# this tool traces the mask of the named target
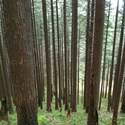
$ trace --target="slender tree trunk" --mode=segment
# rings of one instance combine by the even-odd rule
[[[79,32],[78,36],[79,34],[78,41],[78,47],[77,52],[78,50],[77,54],[78,52],[77,63],[77,68],[78,66],[77,71],[77,102],[79,105],[79,95],[80,81],[80,77],[79,79],[80,73],[80,42],[81,36],[80,25],[79,26]],[[80,20],[79,23],[80,24]]]
[[[113,90],[112,104],[112,108],[114,108],[115,101],[114,103],[114,101],[117,96],[117,93],[116,95],[117,91],[116,93],[118,86],[119,86],[118,81],[119,83],[118,79],[119,81],[120,68],[122,56],[122,52],[123,42],[124,36],[124,32],[125,20],[124,22],[125,18],[125,11],[124,13],[125,9],[125,5],[124,7],[122,21],[121,27],[122,25],[121,30],[120,39],[118,52],[117,61],[115,69],[114,83]]]
[[[107,93],[109,80],[109,74],[110,70],[109,61],[108,63],[107,71],[106,80],[106,84],[105,95],[105,99],[107,97]]]
[[[76,0],[72,0],[72,39],[71,37],[72,41],[72,49],[71,47],[72,51],[72,60],[71,58],[72,64],[72,79],[71,77],[72,81],[72,111],[75,112],[76,112],[76,93],[77,79],[77,19],[78,19],[77,17],[78,13],[77,15],[78,9],[78,1]]]
[[[123,88],[122,101],[121,112],[124,113],[125,113],[125,79],[124,81],[123,85],[124,84]]]
[[[46,58],[46,64],[47,78],[47,111],[49,111],[50,113],[51,109],[51,97],[52,95],[51,88],[52,90],[51,86],[52,88],[51,77],[51,65],[50,64],[51,60],[50,45],[48,37],[49,35],[48,34],[48,30],[47,17],[46,2],[46,0],[42,0],[42,4],[43,14],[43,18],[44,30],[45,40],[45,44]]]
[[[98,125],[98,113],[97,109],[98,109],[99,91],[100,85],[99,86],[100,80],[100,73],[101,65],[102,49],[103,34],[104,24],[104,18],[105,4],[105,0],[96,0],[95,3],[95,17],[94,24],[93,41],[93,53],[92,57],[91,74],[91,78],[90,76],[91,81],[89,87],[90,85],[89,92],[90,92],[89,97],[89,105],[88,116],[88,120],[87,124],[90,125]]]
[[[84,85],[84,108],[86,108],[87,110],[88,105],[87,107],[88,102],[87,104],[88,99],[87,98],[89,93],[87,88],[88,84],[88,79],[90,72],[90,63],[88,63],[92,61],[90,60],[91,56],[90,54],[91,48],[91,44],[89,39],[90,35],[89,37],[90,31],[90,20],[91,22],[90,17],[90,11],[91,9],[90,4],[90,0],[88,0],[87,7],[87,17],[86,32],[86,55],[85,59],[86,57],[85,68],[85,76],[84,80],[85,78]],[[92,18],[92,15],[91,16]]]
[[[110,21],[109,23],[110,19],[109,21],[110,17],[111,4],[111,0],[109,3],[108,16],[106,30],[106,34],[105,43],[104,52],[103,65],[102,74],[102,78],[101,89],[100,96],[99,109],[101,109],[101,106],[102,96],[104,96],[104,88],[105,78],[106,64],[107,48],[108,40],[109,26]]]
[[[89,104],[89,99],[88,101],[89,94],[90,94],[88,90],[89,90],[90,81],[91,73],[92,58],[91,53],[92,55],[92,47],[93,35],[92,35],[94,31],[92,30],[94,30],[93,25],[94,27],[94,13],[95,7],[94,9],[95,5],[95,1],[93,0],[92,0],[91,5],[91,17],[90,16],[91,20],[90,18],[90,24],[86,24],[91,26],[88,26],[88,31],[89,29],[88,34],[88,38],[86,38],[87,42],[86,40],[86,57],[87,55],[86,60],[86,79],[85,77],[86,81],[85,86],[86,86],[85,88],[86,94],[85,92],[86,107],[86,112],[88,112]],[[88,5],[88,7],[89,9],[90,7],[89,8],[90,5]],[[90,15],[89,13],[88,17]],[[87,3],[89,4],[91,3]]]
[[[34,1],[33,0],[31,1],[32,3],[32,14],[33,28],[34,29],[33,32],[34,41],[33,42],[33,48],[34,46],[33,50],[34,62],[35,70],[34,68],[35,79],[37,84],[38,92],[38,104],[42,109],[42,86],[41,86],[42,84],[41,81],[42,83],[41,79],[40,70],[40,66],[39,68],[40,64],[39,62],[40,58],[39,60],[39,55],[38,44],[37,46],[38,43],[36,33],[36,22],[34,21],[36,21],[35,17],[35,13],[34,10],[35,12],[34,7]]]
[[[125,0],[124,1],[124,7],[123,12],[122,23],[121,32],[120,39],[119,48],[118,52],[117,63],[115,71],[114,85],[114,89],[113,92],[114,90],[113,97],[114,95],[113,100],[113,114],[112,125],[117,125],[117,122],[118,112],[120,99],[122,84],[125,67],[125,41],[124,43],[124,47],[122,50],[122,46],[124,37],[124,33],[125,19]],[[116,76],[117,75],[119,76]]]
[[[59,23],[58,10],[58,0],[56,0],[56,12],[57,26],[57,32],[58,46],[58,68],[59,78],[58,83],[59,81],[59,97],[58,102],[59,100],[59,104],[60,110],[62,106],[61,101],[62,96],[62,92],[61,88],[62,90],[61,85],[61,63],[60,65],[61,61],[60,63],[61,59],[61,49],[60,36]]]
[[[112,59],[110,72],[109,83],[108,96],[108,105],[107,110],[110,111],[111,107],[111,97],[112,87],[113,73],[114,69],[114,65],[115,51],[116,42],[117,30],[117,26],[118,18],[119,4],[119,0],[118,0],[117,5],[116,15],[115,22],[115,26],[114,33],[113,44],[112,55]]]
[[[57,85],[57,81],[58,83],[57,78],[57,69],[56,56],[56,51],[55,38],[55,29],[54,16],[54,11],[53,4],[53,0],[51,0],[51,13],[52,27],[52,34],[53,48],[53,58],[54,66],[53,64],[54,72],[53,71],[54,78],[53,76],[55,87],[55,109],[58,109],[58,98]]]
[[[63,11],[64,9],[64,47],[65,53],[64,51],[65,55],[65,110],[69,109],[68,108],[68,93],[67,95],[68,92],[68,88],[67,90],[68,86],[68,81],[67,74],[68,76],[67,72],[68,74],[67,70],[68,72],[67,68],[68,70],[67,66],[67,62],[68,64],[67,59],[67,24],[66,11],[67,11],[66,6],[66,0],[64,0]]]

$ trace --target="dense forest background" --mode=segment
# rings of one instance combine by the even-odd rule
[[[125,125],[125,34],[125,0],[10,0],[0,0],[0,78],[0,99],[1,103],[0,108],[0,125],[39,125],[94,125]]]

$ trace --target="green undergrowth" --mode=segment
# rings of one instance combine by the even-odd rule
[[[39,125],[88,125],[86,124],[87,122],[87,114],[86,114],[84,109],[83,111],[83,107],[82,105],[78,105],[77,111],[76,113],[72,113],[70,118],[69,116],[67,119],[67,113],[63,110],[61,111],[63,112],[60,112],[55,110],[51,111],[53,112],[49,113],[46,111],[46,105],[45,103],[43,110],[39,109],[38,110],[38,121]],[[101,106],[101,111],[99,111],[99,125],[111,125],[112,117],[112,113],[110,113],[106,111],[107,106],[107,102],[104,98],[103,100],[102,107]],[[9,117],[10,125],[17,125],[17,123],[16,112],[12,113],[14,114],[9,115]],[[123,114],[119,113],[118,124],[119,125],[125,125],[125,114]],[[7,123],[3,121],[2,122],[1,120],[0,125],[7,125]],[[52,104],[53,108],[54,109],[54,103],[53,105]]]

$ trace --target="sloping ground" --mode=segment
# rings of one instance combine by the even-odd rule
[[[61,112],[53,110],[53,112],[51,113],[46,112],[45,109],[46,109],[45,106],[43,111],[40,110],[42,109],[39,109],[38,117],[39,125],[86,125],[87,121],[87,115],[83,109],[82,105],[80,105],[79,104],[77,113],[74,113],[70,116],[72,117],[67,118],[66,112],[64,111]],[[107,106],[107,102],[104,98],[103,101],[102,109],[99,113],[99,125],[111,125],[112,117],[112,113],[108,113],[106,110]],[[16,125],[17,122],[16,117],[16,113],[13,114],[9,116],[10,125]],[[118,125],[125,125],[125,114],[119,114]],[[3,121],[1,123],[0,121],[0,125],[7,125],[7,123]],[[53,108],[54,110],[54,107]]]

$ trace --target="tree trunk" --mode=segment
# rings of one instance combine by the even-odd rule
[[[123,12],[122,23],[121,32],[120,39],[119,48],[118,52],[117,63],[115,71],[114,86],[114,88],[113,92],[114,90],[113,97],[114,95],[113,100],[113,114],[112,125],[117,125],[117,121],[118,113],[120,98],[122,85],[123,81],[123,77],[125,68],[125,44],[124,42],[124,47],[122,50],[122,46],[124,38],[124,34],[125,18],[125,0],[124,1],[124,7]]]
[[[112,87],[113,73],[114,69],[114,65],[115,51],[116,42],[117,30],[117,24],[118,18],[119,4],[119,0],[117,2],[117,8],[116,12],[115,25],[114,33],[113,44],[112,55],[112,59],[110,73],[109,79],[109,83],[108,96],[108,105],[107,110],[110,111],[111,107],[111,97]]]
[[[76,101],[77,103],[76,98],[76,93],[77,79],[77,19],[78,19],[77,17],[78,13],[77,15],[78,9],[78,1],[76,0],[72,0],[72,39],[71,37],[72,41],[72,49],[71,47],[72,51],[71,50],[72,54],[72,58],[71,56],[72,60],[71,58],[72,64],[71,63],[72,67],[72,75],[71,80],[72,78],[71,82],[72,80],[72,111],[75,112],[76,112]]]
[[[67,75],[68,71],[67,73],[68,69],[67,71],[68,67],[67,69],[67,62],[68,64],[67,59],[67,24],[66,11],[67,11],[66,6],[66,0],[64,0],[63,11],[64,9],[64,46],[65,60],[65,110],[69,109],[68,108],[68,93],[67,95],[68,91],[68,88],[67,90],[68,86],[68,77],[67,79],[68,73]]]
[[[89,36],[90,22],[90,0],[88,0],[87,7],[87,18],[86,31],[86,55],[85,59],[86,57],[85,68],[85,76],[84,80],[85,78],[84,85],[84,108],[88,105],[86,104],[87,102],[87,94],[88,96],[87,91],[87,84],[88,86],[87,79],[88,81],[87,75],[90,75],[88,73],[89,69],[87,68],[89,68],[88,64],[90,64],[87,62],[92,60],[89,60],[88,56],[89,57],[91,58],[91,56],[89,52]]]
[[[100,80],[100,73],[101,65],[102,49],[103,34],[104,22],[104,16],[105,4],[105,0],[96,0],[95,3],[95,17],[94,24],[93,41],[93,54],[91,53],[92,58],[91,73],[89,89],[89,105],[88,116],[88,120],[87,124],[90,125],[98,125],[98,104],[99,96],[99,92],[100,84],[99,86]]]
[[[48,36],[49,38],[48,31],[47,17],[46,4],[46,0],[42,0],[42,4],[43,14],[43,22],[44,26],[45,44],[46,58],[46,65],[47,79],[47,111],[50,112],[51,110],[51,99],[52,95],[51,88],[52,90],[51,86],[52,88],[52,84],[51,81],[52,83],[51,78],[51,67],[50,62],[51,64],[50,46]]]
[[[123,85],[124,84],[123,88],[122,101],[121,112],[124,113],[125,113],[125,79],[124,81]]]
[[[58,109],[58,98],[57,85],[57,69],[56,56],[56,51],[55,38],[55,29],[54,16],[53,2],[53,0],[51,0],[51,14],[52,28],[52,35],[53,49],[53,59],[54,65],[53,66],[54,70],[53,74],[54,78],[53,76],[55,88],[55,109]]]
[[[110,16],[111,4],[111,0],[109,3],[108,16],[106,30],[106,34],[105,43],[104,52],[103,65],[102,74],[102,78],[101,89],[100,96],[99,109],[101,109],[101,106],[102,96],[104,96],[104,88],[105,78],[106,64],[107,48],[108,40],[109,26],[110,21],[109,23]]]
[[[125,5],[124,7],[123,12],[122,22],[121,27],[122,25],[121,30],[120,39],[118,53],[117,59],[117,63],[115,69],[114,83],[113,90],[112,104],[112,108],[114,108],[114,103],[115,105],[114,101],[117,96],[116,92],[117,93],[116,91],[119,85],[118,82],[119,82],[118,79],[119,81],[120,68],[122,56],[122,50],[123,44],[124,34],[124,30],[125,22],[124,24],[125,15],[125,11],[124,13],[125,9]]]
[[[84,95],[84,105],[86,108],[86,112],[88,112],[89,102],[88,98],[89,96],[89,90],[88,92],[90,83],[91,71],[91,66],[92,60],[91,56],[92,52],[92,46],[93,34],[92,36],[93,32],[94,14],[94,4],[95,6],[94,0],[92,0],[91,5],[90,7],[90,0],[88,1],[88,5],[87,9],[88,7],[87,14],[87,26],[86,31],[87,29],[86,34],[86,59],[85,74],[85,80]],[[90,12],[89,12],[91,9],[91,15],[90,17]]]
[[[37,125],[37,108],[36,89],[36,85],[34,77],[33,53],[32,49],[33,47],[33,27],[32,16],[31,1],[27,0],[24,1],[20,0],[5,0],[7,1],[3,1],[4,17],[4,29],[5,33],[4,34],[4,39],[6,39],[7,50],[9,55],[11,72],[12,82],[13,80],[14,93],[13,97],[14,103],[16,106],[18,125]]]
[[[62,107],[61,100],[62,96],[62,92],[61,88],[62,90],[61,85],[61,61],[60,63],[61,59],[61,49],[60,36],[59,22],[58,11],[58,0],[56,0],[56,12],[57,26],[57,32],[58,46],[58,68],[59,78],[58,83],[59,81],[59,100],[58,98],[59,103],[60,111]]]
[[[107,97],[107,93],[109,80],[109,74],[110,70],[109,61],[108,63],[107,71],[106,80],[106,84],[105,95],[105,99]]]

